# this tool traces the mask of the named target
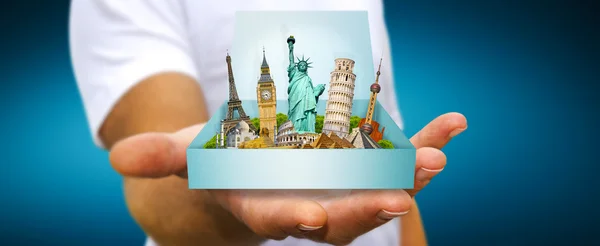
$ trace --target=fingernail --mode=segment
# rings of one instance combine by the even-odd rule
[[[310,226],[302,224],[298,224],[297,226],[297,230],[298,229],[302,231],[312,231],[322,228],[322,226]]]
[[[424,181],[430,179],[433,175],[433,174],[441,172],[444,169],[429,169],[421,167],[420,169],[423,171],[421,171],[416,172],[416,174],[415,179],[418,181]]]
[[[438,169],[429,169],[422,167],[421,166],[421,170],[423,170],[429,172],[437,173],[442,171],[443,169],[444,171],[444,168]]]
[[[390,220],[403,215],[407,214],[410,211],[398,212],[392,212],[382,209],[377,215],[377,217],[383,220]]]
[[[467,129],[467,127],[463,128],[458,128],[452,131],[449,135],[450,138],[452,138],[456,136],[461,133]]]

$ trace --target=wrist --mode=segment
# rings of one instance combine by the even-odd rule
[[[125,178],[125,197],[130,212],[132,216],[146,234],[154,240],[160,246],[177,245],[196,245],[200,242],[204,245],[246,245],[259,244],[264,240],[256,235],[244,224],[236,218],[227,210],[222,207],[207,190],[190,190],[187,186],[187,180],[175,176],[171,176],[166,178],[156,179]]]

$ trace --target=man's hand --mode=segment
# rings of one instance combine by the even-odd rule
[[[451,139],[467,129],[466,117],[458,113],[447,113],[436,118],[410,139],[411,143],[417,148],[417,156],[414,180],[415,178],[414,188],[406,191],[413,197],[429,183],[433,177],[439,173],[444,169],[446,162],[446,156],[441,150]],[[401,245],[420,246],[428,245],[418,208],[414,202],[410,213],[403,217],[401,221]]]
[[[448,113],[438,117],[427,125],[410,139],[411,143],[417,148],[417,156],[415,174],[415,182],[414,189],[407,191],[412,197],[427,185],[433,177],[444,169],[446,162],[446,156],[441,150],[451,139],[466,130],[467,126],[466,118],[462,114],[456,113]]]
[[[208,192],[223,209],[231,214],[245,225],[253,232],[261,237],[280,240],[290,236],[339,245],[349,243],[359,236],[397,217],[407,214],[413,202],[412,197],[429,183],[431,179],[443,169],[446,163],[446,157],[440,149],[454,136],[466,129],[466,119],[461,114],[451,113],[440,116],[410,139],[417,149],[414,190],[368,190],[354,191],[348,196],[327,202],[323,206],[314,201],[299,197],[277,195],[269,192],[229,190],[209,190]],[[175,175],[186,178],[186,148],[201,129],[203,125],[196,125],[171,134],[163,133],[144,133],[127,138],[114,145],[110,154],[111,163],[116,171],[126,176],[149,178],[157,178]],[[207,228],[187,228],[191,230],[204,230]]]

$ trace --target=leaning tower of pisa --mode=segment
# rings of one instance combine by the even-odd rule
[[[353,72],[355,62],[353,60],[345,58],[339,58],[335,60],[335,67],[331,74],[327,105],[326,105],[324,122],[322,132],[328,134],[332,132],[340,137],[344,138],[349,134],[350,120],[352,110],[355,82],[356,76]]]

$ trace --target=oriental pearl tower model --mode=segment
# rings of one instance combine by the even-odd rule
[[[384,127],[380,133],[379,130],[379,123],[373,120],[373,115],[376,103],[377,94],[382,90],[378,82],[380,74],[381,63],[382,59],[380,59],[380,63],[376,75],[376,79],[374,83],[370,87],[371,94],[367,113],[366,118],[361,119],[359,123],[360,129],[362,131],[369,135],[376,142],[382,140],[385,129]]]

